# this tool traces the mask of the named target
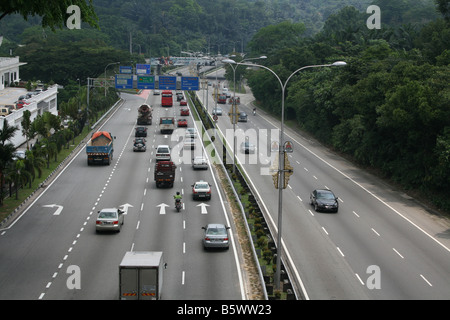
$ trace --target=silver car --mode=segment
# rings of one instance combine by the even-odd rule
[[[204,230],[203,243],[204,249],[206,250],[210,248],[218,248],[229,249],[229,236],[228,231],[229,227],[228,227],[223,224],[219,224],[213,223],[201,228]]]
[[[206,157],[202,156],[195,156],[192,163],[192,166],[194,170],[197,169],[203,169],[207,170],[208,168],[208,163]]]
[[[113,231],[120,232],[121,228],[124,223],[124,211],[116,208],[106,208],[98,211],[98,216],[96,222],[96,232],[103,231]]]

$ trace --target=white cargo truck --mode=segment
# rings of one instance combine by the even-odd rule
[[[129,251],[131,252],[126,252],[119,266],[119,299],[124,300],[160,300],[163,281],[163,269],[167,266],[163,261],[163,252],[155,251]]]

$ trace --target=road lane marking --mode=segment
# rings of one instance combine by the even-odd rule
[[[421,276],[423,280],[431,287],[432,287],[432,284],[421,274],[420,273],[420,278]]]

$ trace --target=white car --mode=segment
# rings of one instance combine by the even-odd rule
[[[202,156],[198,156],[194,157],[192,164],[193,169],[203,169],[207,170],[208,168],[208,163],[206,157]]]
[[[202,180],[195,182],[192,186],[193,196],[193,200],[203,199],[208,200],[212,199],[211,198],[211,186],[208,182]]]
[[[188,138],[197,138],[197,131],[196,129],[191,127],[192,128],[187,128],[186,130],[185,137]]]
[[[194,150],[196,146],[196,139],[194,138],[189,137],[185,137],[184,139],[183,148],[185,149],[189,149]]]
[[[158,147],[156,149],[156,161],[170,161],[171,159],[171,151],[169,146],[167,145],[158,145]]]
[[[123,213],[125,212],[120,209],[114,208],[106,208],[98,211],[98,216],[96,222],[96,232],[103,231],[113,231],[120,232],[121,228],[124,223],[124,217]]]

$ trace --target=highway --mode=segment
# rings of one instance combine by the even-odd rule
[[[153,180],[156,145],[167,144],[173,147],[172,159],[187,151],[177,149],[186,129],[176,129],[172,135],[164,135],[159,132],[158,121],[161,116],[179,116],[179,104],[175,99],[173,108],[161,108],[160,96],[123,94],[124,102],[109,117],[101,129],[112,133],[116,138],[114,142],[114,159],[110,166],[88,166],[84,146],[80,151],[46,189],[12,225],[0,231],[0,299],[49,300],[115,300],[119,299],[118,266],[126,251],[163,251],[167,268],[164,272],[164,280],[162,298],[166,300],[183,300],[244,299],[242,279],[234,243],[234,234],[231,228],[232,242],[229,250],[206,252],[202,246],[202,226],[214,222],[230,225],[223,199],[212,170],[193,170],[190,161],[181,161],[177,166],[175,186],[167,189],[157,189]],[[147,152],[133,152],[132,147],[138,107],[145,101],[153,107],[153,124],[148,127]],[[118,206],[126,211],[125,221],[120,233],[95,233],[96,215],[99,209]],[[202,201],[193,201],[191,194],[191,184],[200,179],[208,181],[212,187],[212,199],[201,206]],[[173,196],[177,190],[183,193],[184,209],[177,213],[174,207]],[[79,270],[80,288],[73,287],[73,270]],[[188,120],[190,126],[195,125],[191,115]]]
[[[294,171],[288,186],[283,192],[283,215],[282,238],[285,260],[293,267],[293,277],[301,290],[304,298],[313,300],[348,299],[450,299],[450,226],[449,221],[427,211],[410,197],[357,167],[313,140],[291,129],[285,129],[285,139],[292,142],[294,151],[289,156],[289,161]],[[274,188],[272,177],[267,173],[275,153],[270,153],[270,142],[279,138],[280,121],[259,110],[256,116],[252,115],[252,94],[236,94],[242,99],[238,110],[248,113],[248,122],[239,122],[236,126],[237,153],[238,159],[272,225],[272,229],[276,232],[278,224],[278,190]],[[338,196],[340,206],[338,214],[318,212],[309,204],[309,195],[315,188],[329,188]],[[233,127],[228,116],[231,105],[220,104],[223,110],[223,116],[219,116],[217,124],[229,145],[233,146]],[[246,136],[258,147],[257,154],[243,155],[239,150],[239,144]],[[209,94],[209,112],[213,109],[215,102]],[[204,94],[201,90],[197,95],[202,102]]]

